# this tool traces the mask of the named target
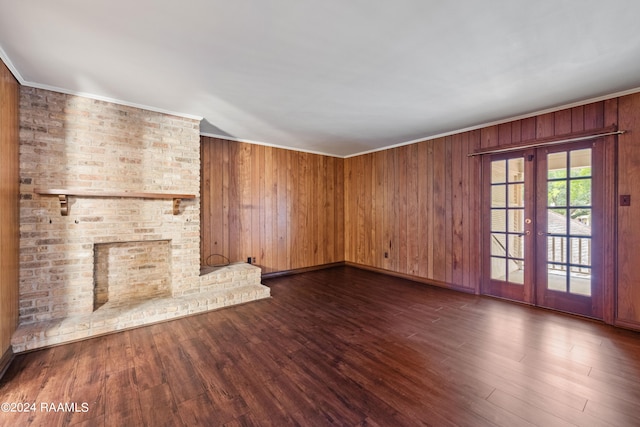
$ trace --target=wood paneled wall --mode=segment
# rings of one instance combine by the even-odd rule
[[[480,180],[480,166],[478,158],[470,158],[465,155],[480,145],[480,132],[475,131],[346,159],[345,164],[345,261],[426,279],[453,287],[473,290],[479,279],[480,263],[477,255],[480,247],[479,196],[472,185]]]
[[[209,256],[220,253],[232,261],[246,261],[248,257],[254,257],[264,273],[284,271],[344,261],[343,182],[343,159],[206,137],[202,137],[201,159],[202,171],[201,194],[201,254],[203,265],[220,263],[222,258]]]
[[[617,212],[618,224],[617,237],[618,241],[617,252],[617,323],[622,326],[640,329],[640,93],[619,98],[619,125],[620,129],[629,131],[619,137],[618,168],[618,195],[631,195],[631,206],[619,207]]]
[[[449,287],[478,293],[481,273],[480,257],[481,235],[481,170],[479,157],[467,157],[477,148],[502,147],[543,138],[566,135],[616,124],[616,100],[600,102],[410,145],[346,159],[345,165],[345,257],[348,262],[423,279]]]
[[[0,372],[2,372],[5,364],[9,361],[11,337],[17,328],[18,310],[19,276],[19,156],[19,84],[5,65],[0,60],[0,351],[2,355],[0,359]]]

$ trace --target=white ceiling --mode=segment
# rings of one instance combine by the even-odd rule
[[[319,0],[0,0],[0,54],[23,84],[91,96],[156,110],[203,117],[201,133],[333,155],[349,156],[616,93],[640,89],[640,0]]]

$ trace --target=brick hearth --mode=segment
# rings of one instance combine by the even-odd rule
[[[238,263],[217,269],[201,277],[205,290],[196,294],[177,297],[153,298],[142,301],[137,300],[128,305],[107,303],[92,313],[24,325],[19,327],[12,340],[13,351],[16,353],[48,346],[84,339],[140,326],[169,320],[269,297],[269,288],[260,284],[261,271],[258,267],[243,263]]]

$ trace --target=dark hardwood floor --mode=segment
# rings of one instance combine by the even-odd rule
[[[0,413],[1,426],[44,425],[128,426],[265,425],[476,426],[640,426],[640,335],[583,319],[488,298],[468,295],[346,267],[340,267],[263,281],[273,291],[270,299],[18,356],[0,383],[0,402],[36,403],[35,412]],[[75,412],[61,412],[58,403],[76,403]]]

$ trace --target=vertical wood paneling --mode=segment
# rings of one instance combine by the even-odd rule
[[[470,207],[468,211],[469,221],[467,238],[469,265],[469,274],[470,280],[467,286],[468,289],[479,290],[480,283],[482,272],[482,260],[479,255],[481,252],[481,245],[483,241],[481,233],[482,215],[478,214],[481,210],[482,203],[481,196],[481,191],[478,190],[478,183],[482,183],[481,159],[477,157],[467,157],[467,164],[470,165],[470,170],[469,181],[465,183],[468,187],[469,196],[468,201]],[[469,135],[469,145],[468,154],[481,147],[480,131],[472,131]],[[525,121],[522,121],[521,132],[521,136],[524,137]]]
[[[571,113],[572,129],[573,132],[579,132],[584,130],[584,106],[579,106],[571,109]]]
[[[448,282],[455,283],[464,286],[464,273],[463,269],[464,257],[464,244],[463,223],[465,217],[463,203],[463,188],[464,172],[462,166],[464,145],[463,134],[458,134],[451,137],[451,222],[451,267],[452,273]]]
[[[344,202],[344,220],[343,218],[344,233],[342,237],[345,257],[345,259],[349,259],[354,260],[355,251],[352,250],[353,234],[352,217],[353,219],[352,211],[357,203],[349,202],[353,197],[352,191],[353,187],[352,178],[352,166],[355,159],[346,159],[344,162],[344,172],[343,176],[344,182],[343,188]],[[346,234],[346,230],[350,231],[349,235]]]
[[[453,136],[445,137],[445,148],[444,177],[445,183],[443,203],[444,201],[444,236],[445,248],[444,257],[445,261],[444,266],[444,277],[443,281],[447,283],[453,283],[452,273],[453,267],[453,229],[452,190],[453,184],[452,154]]]
[[[604,102],[598,102],[590,104],[584,106],[584,129],[587,130],[592,129],[596,129],[600,128],[604,126]]]
[[[399,227],[397,219],[399,214],[398,196],[395,190],[397,167],[395,155],[395,151],[388,151],[381,154],[384,158],[385,184],[385,202],[387,207],[392,207],[385,210],[383,226],[383,230],[389,255],[388,254],[387,264],[392,271],[398,271],[398,262],[397,257],[399,256],[398,237],[398,231]]]
[[[470,288],[470,263],[469,252],[471,232],[469,230],[471,211],[470,191],[469,186],[471,170],[470,158],[467,155],[468,153],[471,134],[468,132],[460,135],[460,159],[461,175],[459,179],[460,193],[460,202],[459,200],[461,218],[460,225],[460,239],[458,243],[461,247],[458,263],[458,268],[460,272],[460,281],[455,283],[459,283],[466,288]]]
[[[327,158],[322,155],[319,159],[319,165],[318,182],[324,182],[326,184],[322,192],[322,208],[319,212],[319,218],[317,219],[316,236],[316,244],[323,240],[322,234],[325,232],[321,224],[322,218],[325,218],[325,222],[328,230],[334,230],[335,226],[332,213],[333,213],[331,198],[334,198],[333,189],[333,180],[328,179],[327,170],[328,166]],[[333,245],[333,238],[326,239],[326,244],[320,244],[318,250],[318,264],[320,265],[325,264],[327,259],[329,259],[329,250]]]
[[[252,145],[250,157],[251,159],[251,180],[248,186],[250,193],[250,211],[251,215],[250,230],[251,237],[250,242],[250,249],[249,253],[257,259],[260,259],[263,264],[265,251],[262,242],[264,235],[264,224],[266,221],[264,207],[264,178],[265,174],[264,161],[264,146],[258,145]]]
[[[624,324],[640,328],[640,288],[638,284],[640,276],[640,262],[638,262],[638,251],[640,247],[640,188],[638,184],[640,180],[640,93],[619,98],[618,111],[620,128],[629,132],[619,136],[618,177],[618,194],[631,196],[631,206],[618,206],[617,211],[618,228],[617,287],[617,321]]]
[[[224,238],[229,242],[228,254],[223,254],[231,261],[240,261],[244,258],[233,258],[242,252],[240,241],[241,232],[240,225],[240,207],[237,203],[239,196],[240,183],[238,174],[234,173],[229,173],[228,190],[228,212],[229,224]],[[240,144],[229,144],[229,163],[234,165],[240,167],[238,156]],[[230,239],[231,236],[239,236],[238,239]],[[215,185],[215,181],[211,181],[211,185]],[[209,252],[205,249],[205,253]]]
[[[202,200],[201,249],[203,262],[211,254],[219,253],[229,258],[231,262],[246,261],[248,257],[254,257],[265,273],[295,269],[336,262],[344,261],[343,224],[344,195],[341,188],[344,183],[344,160],[294,151],[211,138],[202,137]]]
[[[200,187],[201,201],[207,201],[212,200],[210,192],[210,183],[211,177],[206,175],[204,171],[209,171],[211,167],[210,162],[210,150],[203,150],[201,145],[200,158],[200,170],[201,176]],[[206,241],[210,243],[211,247],[217,250],[216,246],[217,242],[212,241],[211,235],[212,219],[213,214],[211,206],[206,207],[202,206],[200,213],[201,229],[200,227],[201,241]],[[206,264],[205,246],[201,244],[200,253],[201,264]]]
[[[418,233],[423,236],[430,235],[429,221],[430,213],[428,206],[430,198],[428,197],[431,192],[429,187],[430,183],[429,178],[430,168],[428,161],[431,156],[428,151],[428,143],[416,144],[418,150],[417,161],[417,169],[423,172],[417,174],[417,182],[418,210],[416,214],[418,219]],[[426,277],[430,274],[429,267],[429,261],[431,257],[429,251],[430,243],[430,238],[417,242],[419,252],[417,277]]]
[[[370,217],[371,225],[371,232],[374,237],[373,243],[374,247],[370,257],[372,262],[389,269],[389,257],[385,258],[385,252],[390,254],[390,239],[391,233],[388,228],[388,218],[393,215],[389,204],[388,195],[388,183],[387,174],[389,171],[386,165],[386,157],[381,153],[375,153],[362,158],[371,157],[372,161],[371,165],[374,175],[374,181],[372,185],[374,189],[372,202],[373,210]],[[345,228],[345,233],[349,233],[348,228]],[[345,205],[348,203],[345,197]],[[346,252],[345,257],[349,256]]]
[[[407,245],[408,236],[407,235],[407,147],[403,146],[394,151],[394,158],[396,175],[395,186],[397,220],[395,236],[395,245],[398,249],[396,261],[396,268],[400,271],[407,272],[407,260],[408,256]]]
[[[498,146],[507,146],[511,144],[513,139],[512,130],[512,123],[510,122],[497,126],[498,130]]]
[[[616,136],[605,137],[604,152],[604,180],[603,185],[605,192],[604,196],[603,231],[603,236],[616,236],[616,214],[617,210],[616,191],[617,185],[616,180],[617,140]],[[603,249],[604,257],[602,261],[604,283],[616,284],[616,262],[615,257],[609,254],[616,254],[616,238],[605,238]],[[603,320],[611,325],[615,320],[615,286],[605,286],[603,291]],[[617,125],[619,120],[618,113],[618,98],[604,101],[604,126]]]
[[[252,193],[259,191],[258,183],[252,183],[252,165],[251,161],[253,148],[250,144],[243,144],[239,152],[239,160],[240,167],[238,175],[238,183],[239,189],[238,193],[238,198],[235,202],[236,209],[239,211],[239,226],[240,232],[238,240],[240,244],[239,252],[251,256],[255,255],[251,246],[253,235],[255,234],[252,229],[252,212],[254,208],[252,205]]]
[[[520,141],[527,141],[535,139],[536,135],[536,117],[531,117],[531,118],[520,120],[521,134]]]
[[[370,171],[373,170],[373,156],[363,156],[363,168],[358,175],[358,180],[360,183],[360,190],[358,198],[361,202],[362,208],[358,213],[359,228],[364,235],[360,241],[360,246],[363,256],[372,252],[372,227],[375,223],[375,219],[370,218],[369,214],[373,214],[372,195],[372,185],[370,177]]]
[[[418,235],[419,231],[419,221],[418,216],[419,208],[418,195],[419,191],[418,184],[418,174],[411,172],[419,170],[418,159],[418,146],[414,144],[406,146],[407,154],[406,152],[407,159],[405,175],[406,173],[407,191],[406,189],[407,205],[406,213],[407,219],[407,273],[411,275],[419,275],[419,243],[418,239],[408,237]]]
[[[572,112],[569,108],[565,110],[562,110],[555,113],[554,122],[555,129],[554,130],[554,135],[559,135],[568,134],[572,132]]]
[[[518,143],[522,141],[522,121],[515,121],[517,122],[512,122],[511,131],[511,143]]]
[[[309,169],[308,161],[309,153],[291,153],[292,158],[297,157],[298,161],[293,166],[291,180],[295,184],[293,193],[294,197],[292,201],[293,215],[293,220],[290,225],[289,229],[293,236],[292,245],[292,253],[291,260],[293,269],[304,265],[305,256],[309,260],[308,264],[313,266],[313,255],[309,250],[309,240],[308,236],[312,232],[309,219],[311,213],[309,209],[309,199],[312,195],[308,193]]]
[[[499,137],[498,126],[489,126],[491,127],[481,128],[481,143],[483,148],[490,147],[499,146]]]
[[[434,183],[435,179],[434,170],[435,153],[434,146],[438,141],[431,140],[426,142],[428,159],[426,165],[427,185],[424,191],[426,192],[427,211],[428,217],[426,222],[427,226],[426,232],[428,237],[427,241],[428,249],[427,253],[428,259],[427,269],[428,275],[424,277],[434,277],[434,265],[435,255],[434,257],[435,247],[438,243],[435,239],[435,228]]]
[[[446,209],[445,205],[446,201],[446,170],[445,166],[446,160],[445,139],[442,138],[434,141],[433,157],[434,155],[433,170],[433,232],[434,244],[433,257],[434,261],[433,268],[433,279],[440,281],[445,282],[446,278],[446,223],[448,219],[446,216]]]
[[[365,240],[367,238],[368,230],[365,230],[365,210],[364,185],[363,181],[365,168],[364,163],[368,156],[364,156],[357,159],[357,162],[362,164],[356,166],[353,178],[355,184],[353,193],[357,202],[354,214],[355,228],[358,232],[353,235],[358,236],[354,244],[355,253],[357,257],[357,262],[364,263],[365,261],[364,257],[366,253]]]
[[[570,134],[575,131],[604,126],[604,102],[588,105],[528,118],[512,122],[356,157],[345,160],[345,171],[353,178],[345,180],[345,210],[348,214],[345,231],[346,261],[426,279],[452,287],[478,292],[481,275],[481,262],[480,249],[482,241],[481,183],[483,179],[479,157],[468,158],[468,154],[479,148],[503,147],[537,139]],[[349,217],[358,213],[358,227]],[[381,256],[384,251],[389,251],[388,260]],[[380,233],[384,234],[382,239],[375,237]]]
[[[19,85],[4,63],[0,62],[0,372],[9,361],[6,356],[10,354],[11,338],[17,327],[18,313],[19,217],[18,205],[19,201],[19,114],[18,110],[19,102]]]
[[[334,159],[333,166],[335,175],[334,180],[336,190],[334,202],[334,208],[336,223],[334,233],[334,243],[335,241],[334,253],[329,255],[334,257],[339,255],[340,261],[344,261],[346,251],[345,244],[346,223],[344,218],[345,202],[345,163],[343,159]]]
[[[551,137],[554,135],[555,127],[555,113],[549,113],[543,115],[537,116],[536,121],[536,138],[542,138]]]
[[[230,248],[229,235],[225,231],[230,229],[230,213],[229,208],[230,204],[230,181],[231,179],[229,175],[230,154],[229,144],[222,144],[222,191],[222,229],[221,233],[223,242],[222,249],[223,254],[230,254]],[[211,200],[208,205],[219,205],[219,200]],[[218,236],[211,236],[215,239]]]
[[[274,265],[277,252],[277,239],[275,235],[277,224],[275,221],[276,203],[278,191],[278,185],[277,181],[274,177],[278,174],[278,169],[273,159],[274,154],[274,150],[264,150],[264,178],[262,181],[263,188],[261,190],[263,197],[263,203],[261,203],[261,210],[264,220],[260,225],[260,231],[263,235],[263,244],[260,248],[261,257],[264,265]],[[268,165],[274,165],[274,167],[265,167]]]
[[[289,176],[287,160],[288,160],[288,150],[275,150],[277,162],[278,175],[275,177],[277,180],[277,204],[276,213],[277,217],[274,225],[274,229],[278,239],[276,247],[273,249],[276,251],[273,270],[284,269],[289,263],[291,249],[288,244],[289,240],[289,233],[288,226],[290,215],[290,208],[288,200],[289,188]]]

